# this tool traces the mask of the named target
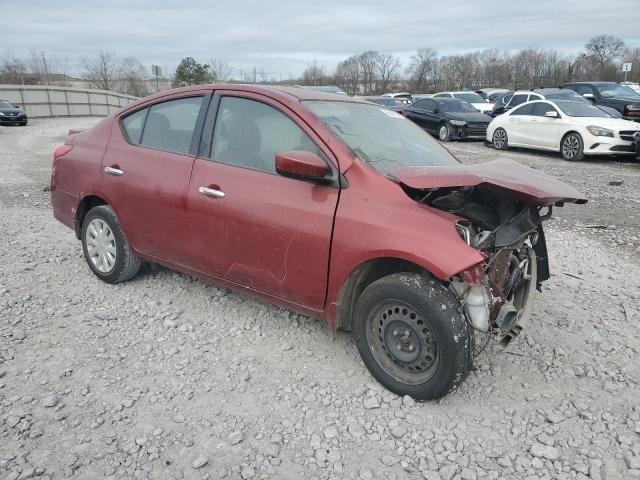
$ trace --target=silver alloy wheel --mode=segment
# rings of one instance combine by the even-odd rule
[[[497,129],[494,133],[493,137],[493,141],[494,147],[498,149],[502,149],[504,146],[506,142],[506,132],[502,129]]]
[[[439,136],[440,140],[445,141],[448,139],[449,135],[449,130],[447,125],[442,125],[439,130]]]
[[[575,158],[578,153],[580,146],[580,141],[575,135],[571,134],[566,137],[563,142],[562,147],[562,153],[563,157],[567,159],[571,159]]]
[[[94,218],[86,228],[85,241],[88,255],[92,263],[97,270],[102,273],[109,273],[115,266],[117,253],[116,242],[114,235],[107,223],[98,218]]]

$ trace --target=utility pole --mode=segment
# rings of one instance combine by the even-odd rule
[[[48,68],[47,69],[46,57],[44,51],[41,51],[41,54],[43,65],[45,76],[45,80],[47,85],[49,85]]]

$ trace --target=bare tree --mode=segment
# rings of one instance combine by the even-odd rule
[[[210,70],[214,77],[216,82],[220,82],[223,83],[229,80],[233,69],[232,69],[227,61],[212,58],[209,60]]]
[[[375,51],[367,51],[357,56],[360,67],[362,83],[363,83],[365,96],[376,92],[376,84],[377,64],[379,53]]]
[[[314,61],[314,64],[307,67],[302,74],[301,80],[303,85],[307,85],[316,86],[325,84],[327,75],[326,74],[326,70],[324,66],[318,66],[316,61]]]
[[[352,56],[339,63],[336,69],[335,78],[337,85],[339,86],[349,94],[354,95],[360,92],[361,73],[360,66],[357,56]]]
[[[119,66],[113,53],[106,49],[100,49],[92,59],[83,59],[83,65],[84,71],[82,75],[90,84],[94,88],[104,90],[113,90],[117,82],[120,70]]]
[[[409,78],[412,89],[416,92],[423,93],[435,88],[435,80],[438,64],[438,59],[437,52],[430,48],[420,48],[411,58],[411,62],[406,71]]]
[[[0,61],[0,83],[17,84],[24,84],[24,76],[27,72],[27,68],[24,62],[16,57],[13,53],[6,52]]]
[[[141,97],[148,95],[150,91],[149,87],[146,82],[147,76],[148,76],[147,71],[143,64],[135,57],[127,57],[123,59],[119,69],[119,74],[120,82],[115,86],[116,90],[126,94]]]
[[[387,90],[391,82],[397,78],[400,70],[400,62],[398,58],[391,54],[380,53],[377,57],[377,63],[376,67],[379,81],[380,81],[379,89],[383,93]]]
[[[603,81],[607,68],[612,66],[614,60],[618,59],[625,52],[625,44],[620,38],[605,34],[592,37],[585,45],[586,53],[586,58],[592,62],[598,69],[598,73]]]

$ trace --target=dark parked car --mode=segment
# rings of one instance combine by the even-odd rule
[[[9,125],[27,125],[28,121],[27,114],[22,110],[16,106],[5,100],[0,100],[0,124]]]
[[[297,88],[238,85],[200,86],[168,91],[145,97],[98,122],[91,129],[71,135],[53,154],[51,193],[54,217],[75,231],[90,270],[101,280],[113,284],[134,278],[143,261],[155,262],[245,291],[311,316],[324,318],[332,329],[351,330],[364,363],[378,381],[397,394],[432,400],[456,389],[472,368],[474,330],[493,333],[504,345],[520,333],[529,318],[536,288],[550,276],[542,224],[551,206],[569,202],[583,203],[582,195],[571,187],[514,161],[501,160],[479,165],[462,165],[426,133],[397,112],[350,97]]]
[[[589,100],[576,92],[568,88],[542,88],[538,89],[535,89],[534,92],[542,95],[547,100],[569,100],[591,103]],[[622,118],[622,114],[617,110],[615,108],[602,105],[598,105],[596,106],[609,115],[614,118]]]
[[[409,106],[402,108],[402,113],[428,132],[436,136],[442,141],[465,139],[472,139],[485,140],[487,127],[492,118],[486,114],[478,112],[474,106],[467,102],[451,98],[439,97],[433,97],[425,99],[421,99]]]
[[[640,96],[632,89],[627,86],[612,82],[573,82],[563,84],[560,88],[567,88],[573,90],[598,106],[604,106],[613,108],[619,111],[624,120],[640,121]]]

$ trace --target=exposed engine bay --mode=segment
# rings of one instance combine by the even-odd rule
[[[450,280],[450,287],[460,300],[468,320],[475,331],[497,333],[500,345],[505,346],[519,334],[530,315],[535,291],[549,276],[547,252],[542,222],[551,216],[552,206],[535,205],[517,198],[512,192],[489,184],[475,186],[431,189],[427,190],[404,187],[408,194],[417,201],[464,218],[455,226],[460,236],[469,246],[483,252],[487,257],[486,262],[462,273]]]

